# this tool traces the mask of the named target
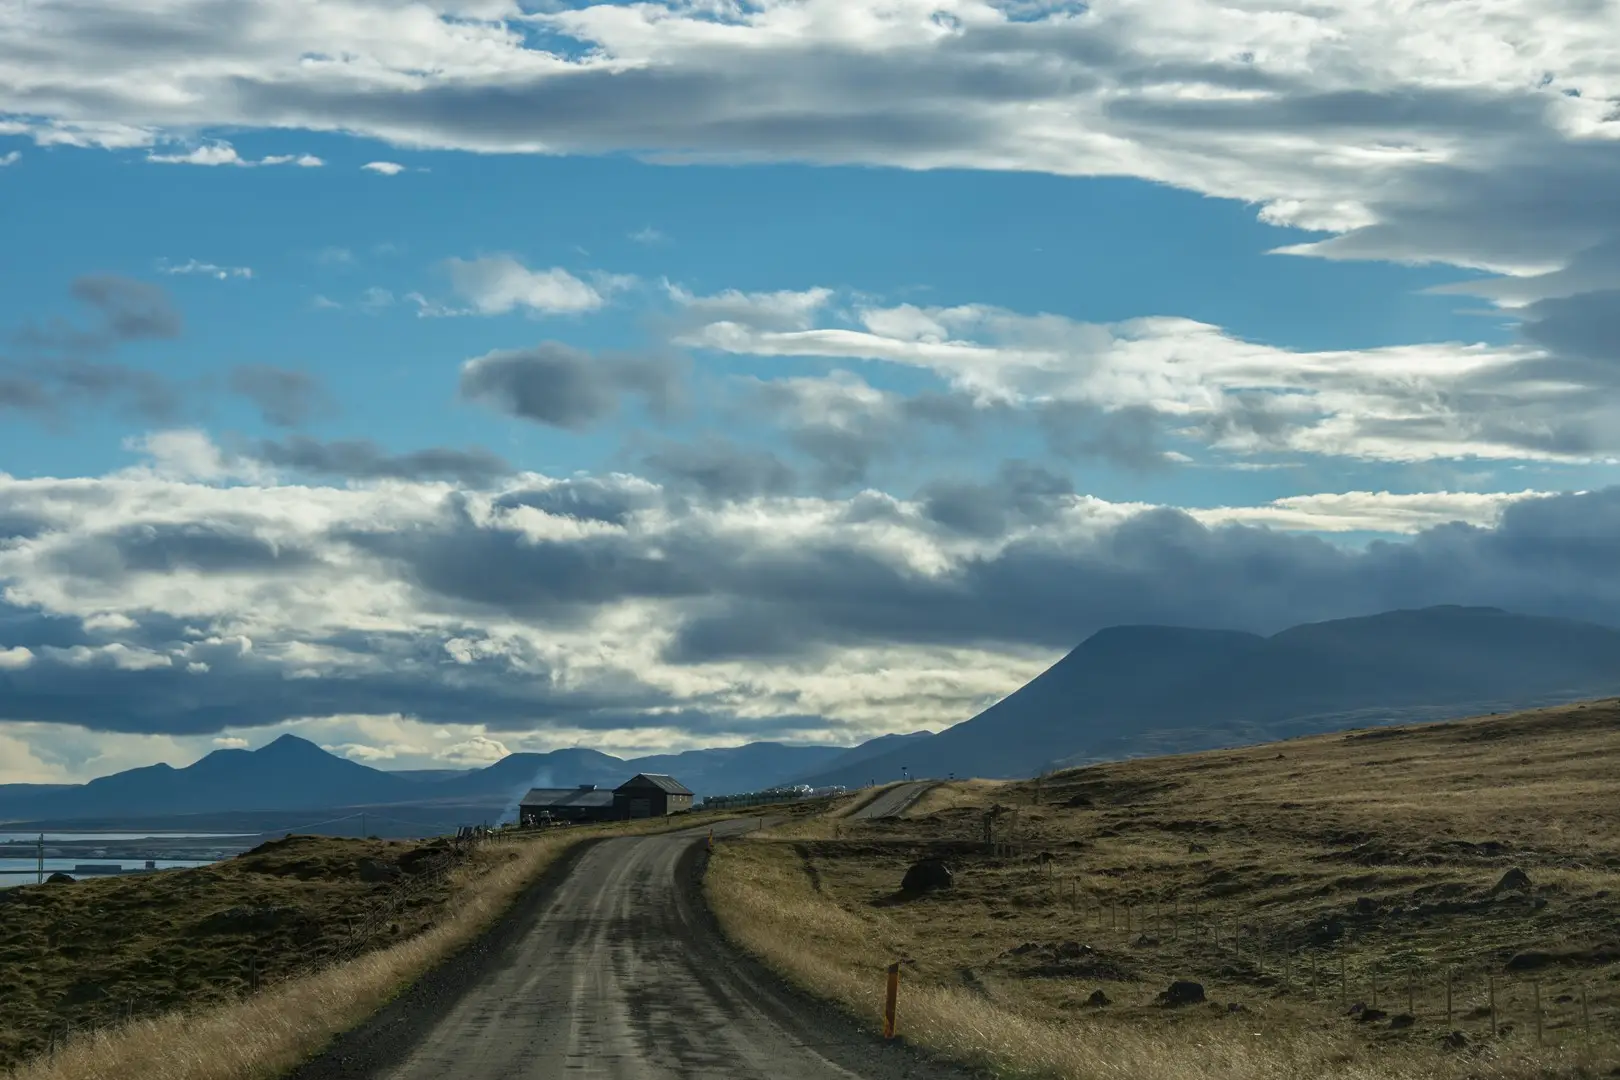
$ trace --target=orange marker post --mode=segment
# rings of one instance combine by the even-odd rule
[[[893,1039],[896,1034],[896,1014],[900,967],[900,963],[896,962],[888,966],[887,991],[883,1019],[883,1031],[885,1039]]]

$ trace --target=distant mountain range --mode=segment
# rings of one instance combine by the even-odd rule
[[[855,767],[837,766],[809,774],[807,782],[852,784],[899,775],[1013,777],[1105,759],[1238,745],[1381,722],[1439,719],[1620,693],[1620,630],[1578,621],[1517,615],[1493,608],[1442,606],[1297,626],[1268,637],[1241,632],[1156,626],[1120,626],[1099,631],[1031,682],[978,715],[924,740],[868,759]]]
[[[336,756],[288,734],[257,750],[219,750],[179,770],[162,764],[122,772],[80,785],[0,785],[0,821],[112,822],[208,816],[324,811],[364,807],[405,819],[494,820],[532,786],[617,785],[637,772],[669,772],[703,797],[794,782],[856,786],[911,776],[1012,777],[1094,760],[1249,743],[1370,723],[1442,718],[1620,692],[1620,630],[1574,621],[1516,615],[1492,608],[1437,607],[1298,626],[1268,637],[1243,632],[1156,626],[1120,626],[1099,631],[1030,683],[976,716],[941,732],[883,736],[852,748],[771,743],[624,759],[583,748],[513,754],[483,769],[386,772]]]

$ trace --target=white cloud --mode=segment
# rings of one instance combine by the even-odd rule
[[[798,303],[770,303],[737,294],[692,299],[671,288],[688,310],[712,320],[681,329],[674,340],[686,346],[761,357],[813,357],[880,362],[928,370],[983,410],[1085,407],[1104,417],[1144,410],[1168,433],[1231,455],[1298,453],[1400,462],[1462,458],[1604,462],[1620,457],[1620,384],[1593,366],[1570,366],[1549,349],[1526,344],[1496,346],[1451,342],[1356,350],[1295,351],[1241,340],[1218,327],[1182,318],[1150,317],[1109,324],[1088,324],[1051,314],[1028,315],[980,305],[857,307],[851,316],[860,329],[834,324],[826,289],[790,294]],[[847,397],[848,379],[836,391]]]
[[[147,160],[154,163],[211,166],[227,166],[242,167],[292,165],[305,168],[322,167],[325,161],[313,155],[272,155],[256,160],[243,158],[231,143],[222,141],[204,142],[182,153],[163,154],[153,152],[147,154]]]
[[[0,154],[0,168],[6,167],[14,164],[20,160],[22,156],[20,151],[13,150],[4,154]]]
[[[362,165],[361,169],[387,176],[395,176],[407,170],[405,165],[389,161],[374,161]]]
[[[198,429],[172,429],[125,439],[125,449],[146,456],[149,460],[129,471],[135,475],[151,475],[167,479],[212,482],[236,479],[253,480],[265,475],[264,468],[254,461],[224,452],[205,432]]]
[[[455,292],[471,304],[470,314],[499,315],[521,310],[536,315],[578,314],[597,310],[606,303],[604,292],[562,268],[530,270],[511,255],[493,255],[467,260],[452,258],[447,264]],[[624,287],[628,278],[609,278],[606,282],[608,293]],[[435,309],[435,314],[452,313]]]
[[[683,311],[701,322],[714,322],[720,327],[738,326],[749,329],[785,331],[809,329],[834,295],[833,290],[821,286],[803,290],[785,290],[747,293],[733,289],[710,295],[696,295],[676,284],[665,281],[664,287],[668,295]],[[703,344],[701,339],[687,339],[688,344]]]
[[[219,736],[210,740],[213,746],[223,749],[247,749],[250,745],[247,739],[235,736]]]
[[[157,267],[160,272],[172,275],[203,275],[222,280],[233,278],[249,279],[253,277],[252,268],[243,266],[223,266],[191,259],[182,264],[172,264],[160,259]]]
[[[195,756],[215,737],[262,741],[290,729],[360,758],[406,766],[490,760],[504,750],[586,745],[656,748],[811,735],[844,740],[960,719],[1018,684],[1100,622],[1196,619],[1263,627],[1413,603],[1482,602],[1595,617],[1620,617],[1620,562],[1585,539],[1608,534],[1620,506],[1615,492],[1555,497],[1533,492],[1330,492],[1174,514],[1159,506],[1107,502],[1017,471],[967,489],[903,499],[869,490],[845,499],[770,496],[695,504],[636,477],[516,477],[488,492],[406,481],[360,487],[234,483],[194,431],[167,442],[172,469],[129,470],[98,479],[0,479],[0,520],[40,523],[0,546],[0,611],[9,630],[0,655],[14,680],[0,720],[77,724],[95,695],[118,696],[129,724],[150,726]],[[1412,538],[1359,553],[1248,526],[1320,535],[1369,531]],[[77,621],[88,637],[64,644],[59,628],[37,637],[32,612]],[[1265,591],[1242,584],[1256,559],[1269,569]]]
[[[669,238],[664,232],[651,226],[647,226],[629,234],[629,239],[639,244],[650,246],[668,242]]]

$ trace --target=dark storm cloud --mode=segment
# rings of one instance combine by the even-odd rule
[[[1056,401],[1034,407],[1035,416],[1053,454],[1070,459],[1100,459],[1130,469],[1149,469],[1167,465],[1163,443],[1168,420],[1156,410],[1147,406],[1129,406],[1107,411],[1089,403]]]
[[[484,486],[512,472],[511,465],[487,450],[434,447],[393,455],[372,441],[364,439],[325,441],[296,435],[283,441],[263,441],[254,448],[253,456],[273,466],[317,474],[340,476],[353,479],[454,480],[470,486]]]
[[[642,457],[642,465],[653,475],[677,487],[694,489],[706,496],[719,499],[744,499],[759,496],[788,494],[798,486],[797,472],[768,450],[745,447],[719,436],[710,436],[693,443],[666,445]]]
[[[1478,604],[1620,624],[1620,488],[1517,503],[1494,529],[1452,525],[1359,549],[1254,527],[1207,527],[1175,510],[1154,510],[1087,534],[1068,533],[1053,519],[1073,502],[1061,477],[1028,464],[1010,463],[979,490],[936,488],[912,511],[879,496],[849,502],[850,525],[784,534],[772,544],[694,513],[644,533],[628,509],[636,499],[607,487],[546,494],[553,508],[626,524],[549,541],[452,501],[432,524],[344,531],[328,538],[365,557],[347,571],[411,586],[426,630],[388,634],[353,630],[302,637],[292,627],[247,650],[232,640],[197,641],[208,625],[134,612],[139,626],[85,632],[77,622],[0,609],[0,646],[34,649],[32,666],[0,673],[6,715],[137,731],[199,732],[312,715],[400,712],[429,720],[617,726],[645,723],[650,709],[674,709],[656,720],[701,732],[736,727],[728,704],[677,698],[630,680],[609,690],[573,690],[544,676],[545,665],[532,655],[515,664],[496,640],[471,663],[456,663],[444,647],[451,636],[479,641],[478,618],[510,619],[542,627],[576,626],[618,600],[659,600],[677,631],[663,658],[672,662],[805,660],[845,646],[925,645],[1069,648],[1104,625],[1158,623],[1271,631],[1302,622],[1441,603]],[[260,590],[297,582],[312,556],[267,544],[242,525],[223,522],[205,527],[133,527],[91,535],[67,547],[62,570],[87,583],[183,567],[206,574],[260,573]],[[986,538],[1042,520],[1053,524],[924,573],[878,538],[911,527]],[[350,656],[344,667],[289,680],[277,645],[300,639]],[[546,502],[538,491],[508,499],[504,507]],[[883,526],[876,534],[854,526],[856,519]],[[105,652],[115,641],[140,654]]]
[[[823,489],[836,490],[865,482],[874,464],[900,455],[926,452],[927,440],[942,432],[961,438],[975,433],[980,418],[970,399],[960,394],[931,390],[908,396],[876,391],[854,376],[840,372],[828,378],[746,382],[745,400],[750,408],[768,414],[785,434],[791,446],[814,462],[816,477]]]
[[[499,351],[465,362],[460,378],[460,396],[509,415],[568,430],[582,431],[615,414],[626,396],[640,396],[655,415],[662,415],[679,403],[684,366],[673,357],[612,354],[594,355],[557,342],[544,342],[529,349]]]
[[[235,366],[228,377],[231,392],[252,402],[259,410],[265,422],[274,426],[288,428],[300,427],[329,404],[320,380],[307,372],[261,364]]]
[[[1058,497],[1075,494],[1071,479],[1034,463],[1010,459],[1002,464],[994,482],[937,481],[925,486],[919,494],[923,514],[948,530],[976,536],[991,537],[1004,535],[1016,524],[1045,524],[1055,516],[1059,508]]]
[[[74,297],[92,308],[100,315],[105,333],[114,341],[168,340],[180,337],[183,322],[163,289],[153,284],[114,275],[93,275],[78,278],[72,283],[71,292]]]
[[[12,336],[19,350],[16,356],[0,357],[0,407],[56,418],[81,405],[106,405],[151,422],[168,423],[183,415],[186,395],[174,381],[160,374],[104,358],[117,347],[139,342],[169,340],[180,336],[183,322],[162,288],[148,283],[111,275],[77,277],[70,286],[71,295],[92,312],[92,324],[87,327],[57,321],[42,327],[29,324]]]
[[[188,522],[126,525],[110,531],[84,534],[55,549],[50,559],[53,567],[77,577],[116,581],[131,573],[160,574],[190,570],[206,574],[289,572],[309,566],[316,558],[307,550],[277,544],[253,533],[247,525]]]

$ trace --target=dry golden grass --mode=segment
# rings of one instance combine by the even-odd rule
[[[971,782],[936,788],[901,822],[798,820],[757,838],[721,846],[706,885],[727,934],[808,989],[843,1003],[876,1026],[886,963],[905,958],[900,1027],[908,1038],[1010,1075],[1082,1078],[1207,1077],[1238,1080],[1573,1077],[1607,1075],[1620,1061],[1620,703],[1606,702],[1456,723],[1336,734],[1253,748],[1095,766],[1050,777],[1038,785]],[[923,855],[942,855],[958,871],[954,889],[914,899],[896,893],[905,866]],[[1154,996],[1176,978],[1202,982],[1210,1002],[1178,1009],[1157,1005]],[[985,809],[997,802],[1016,811],[1000,818],[1012,851],[993,855],[980,844]],[[1530,893],[1491,890],[1515,866],[1531,876]],[[1386,1017],[1363,1023],[1346,1006],[1374,1002]],[[1499,1036],[1492,1038],[1487,1001],[1494,977]],[[1442,979],[1457,971],[1449,1025]],[[1441,1035],[1463,1031],[1467,1048],[1446,1050]],[[1544,1032],[1537,1045],[1533,996],[1539,988]],[[1100,1009],[1085,1004],[1096,989],[1113,1001]]]
[[[395,935],[391,944],[377,943],[354,959],[268,985],[254,994],[238,984],[230,995],[197,993],[180,1008],[93,1031],[81,1030],[49,1056],[36,1055],[10,1072],[11,1080],[256,1080],[278,1076],[324,1047],[335,1036],[359,1024],[409,984],[487,929],[541,873],[576,844],[594,836],[643,834],[715,821],[717,814],[677,822],[649,821],[521,833],[482,847],[455,869],[415,933]],[[334,860],[333,845],[365,845],[365,841],[310,837],[325,861]],[[215,885],[234,860],[216,867],[161,875],[172,879],[211,872]],[[152,878],[78,883],[63,889],[83,889],[151,882]],[[126,933],[141,933],[140,915],[126,911],[122,925]],[[313,875],[302,883],[316,893],[333,884]]]

